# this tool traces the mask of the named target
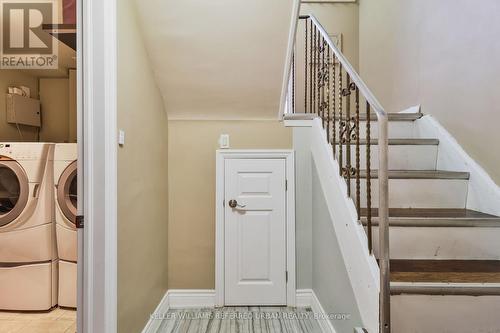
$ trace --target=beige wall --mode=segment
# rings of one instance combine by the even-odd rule
[[[22,135],[22,139],[15,124],[11,124],[7,123],[6,108],[6,95],[9,86],[18,86],[23,85],[29,87],[31,90],[31,96],[34,98],[38,98],[38,82],[37,78],[26,74],[22,71],[16,70],[0,70],[0,141],[37,141],[37,129],[34,127],[19,125]]]
[[[220,134],[230,134],[231,148],[249,149],[253,148],[268,149],[292,148],[292,134],[290,129],[284,127],[283,123],[276,121],[169,121],[169,257],[169,288],[204,289],[214,289],[215,283],[215,152],[218,147],[218,139]]]
[[[439,1],[423,0],[360,0],[360,70],[362,76],[386,109],[391,112],[396,112],[413,105],[421,104],[423,112],[435,116],[451,133],[471,156],[500,184],[500,151],[496,145],[500,140],[500,92],[500,45],[498,38],[500,31],[500,3],[496,0],[473,1],[463,0],[443,0]]]
[[[300,15],[313,14],[323,26],[328,33],[329,34],[342,34],[342,51],[347,58],[356,70],[358,67],[359,43],[358,39],[359,35],[358,28],[359,28],[358,3],[307,3],[301,5]]]
[[[136,333],[142,330],[167,289],[168,193],[167,180],[167,117],[164,111],[162,99],[156,86],[138,28],[133,6],[128,0],[118,1],[118,127],[126,131],[126,144],[118,150],[118,329],[120,333]]]
[[[41,141],[52,142],[68,142],[69,134],[69,80],[66,78],[44,78],[39,80],[40,97],[42,117],[42,126],[40,132],[40,137]]]

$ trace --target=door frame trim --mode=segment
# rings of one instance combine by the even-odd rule
[[[116,28],[117,14],[117,0],[78,0],[79,20],[78,40],[79,44],[78,55],[78,82],[82,84],[79,90],[79,139],[84,138],[78,143],[79,155],[79,166],[84,171],[80,173],[83,178],[83,196],[78,205],[79,212],[83,212],[85,219],[84,229],[79,229],[78,233],[79,245],[83,237],[83,246],[79,246],[79,268],[79,287],[83,294],[79,296],[77,316],[78,333],[87,333],[101,332],[112,333],[117,332],[117,143],[117,32]]]
[[[286,251],[287,255],[286,262],[288,274],[287,289],[287,306],[296,306],[296,272],[295,227],[295,155],[293,150],[240,150],[228,149],[228,150],[216,150],[216,249],[215,262],[216,266],[215,277],[215,305],[220,307],[225,305],[224,274],[225,267],[224,258],[224,191],[225,171],[224,167],[226,159],[284,159],[286,164],[286,177],[287,181],[286,202]]]

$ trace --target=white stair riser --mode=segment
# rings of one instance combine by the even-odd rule
[[[390,226],[390,253],[391,259],[436,259],[459,260],[500,260],[500,228],[460,227],[398,227]],[[374,252],[377,257],[379,248],[378,241],[378,227],[373,227]]]
[[[439,296],[417,295],[399,295],[391,297],[391,306],[392,332],[399,333],[420,333],[443,332],[463,333],[482,332],[490,332],[494,333],[499,332],[500,328],[500,296],[482,296],[478,297],[468,296]]]
[[[414,138],[414,122],[410,121],[390,121],[388,129],[389,134],[389,138]],[[370,130],[370,138],[378,138],[379,129],[378,122],[371,121]],[[360,138],[366,138],[366,121],[360,121]]]
[[[440,179],[389,179],[389,200],[390,208],[465,208],[468,180]],[[378,208],[378,203],[379,192],[378,185],[378,179],[372,180],[372,208]],[[366,207],[366,180],[361,178],[361,207]],[[352,182],[352,195],[354,198],[355,188],[355,179]]]
[[[435,170],[438,150],[438,146],[432,145],[391,145],[389,148],[389,170]],[[370,155],[371,169],[378,169],[379,160],[378,145],[372,145]],[[360,145],[360,169],[366,169],[366,145]],[[354,145],[351,149],[351,157],[352,165],[355,166],[356,150]],[[345,155],[346,149],[344,149],[344,162],[345,160]]]

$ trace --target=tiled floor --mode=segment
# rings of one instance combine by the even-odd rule
[[[49,312],[41,313],[29,313],[7,312],[0,312],[0,333],[22,333],[26,332],[33,333],[72,333],[76,332],[76,311],[57,308]]]
[[[244,333],[317,333],[321,331],[318,320],[314,318],[314,313],[308,308],[299,308],[295,309],[283,307],[226,307],[218,309],[171,309],[164,316],[159,318],[160,322],[155,323],[155,328],[157,333],[189,333],[193,332],[202,333],[233,333],[237,332]]]

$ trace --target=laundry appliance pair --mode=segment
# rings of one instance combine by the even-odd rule
[[[74,225],[76,210],[76,144],[22,143],[0,143],[0,310],[40,311],[47,310],[57,305],[68,307],[76,307],[76,229]]]

